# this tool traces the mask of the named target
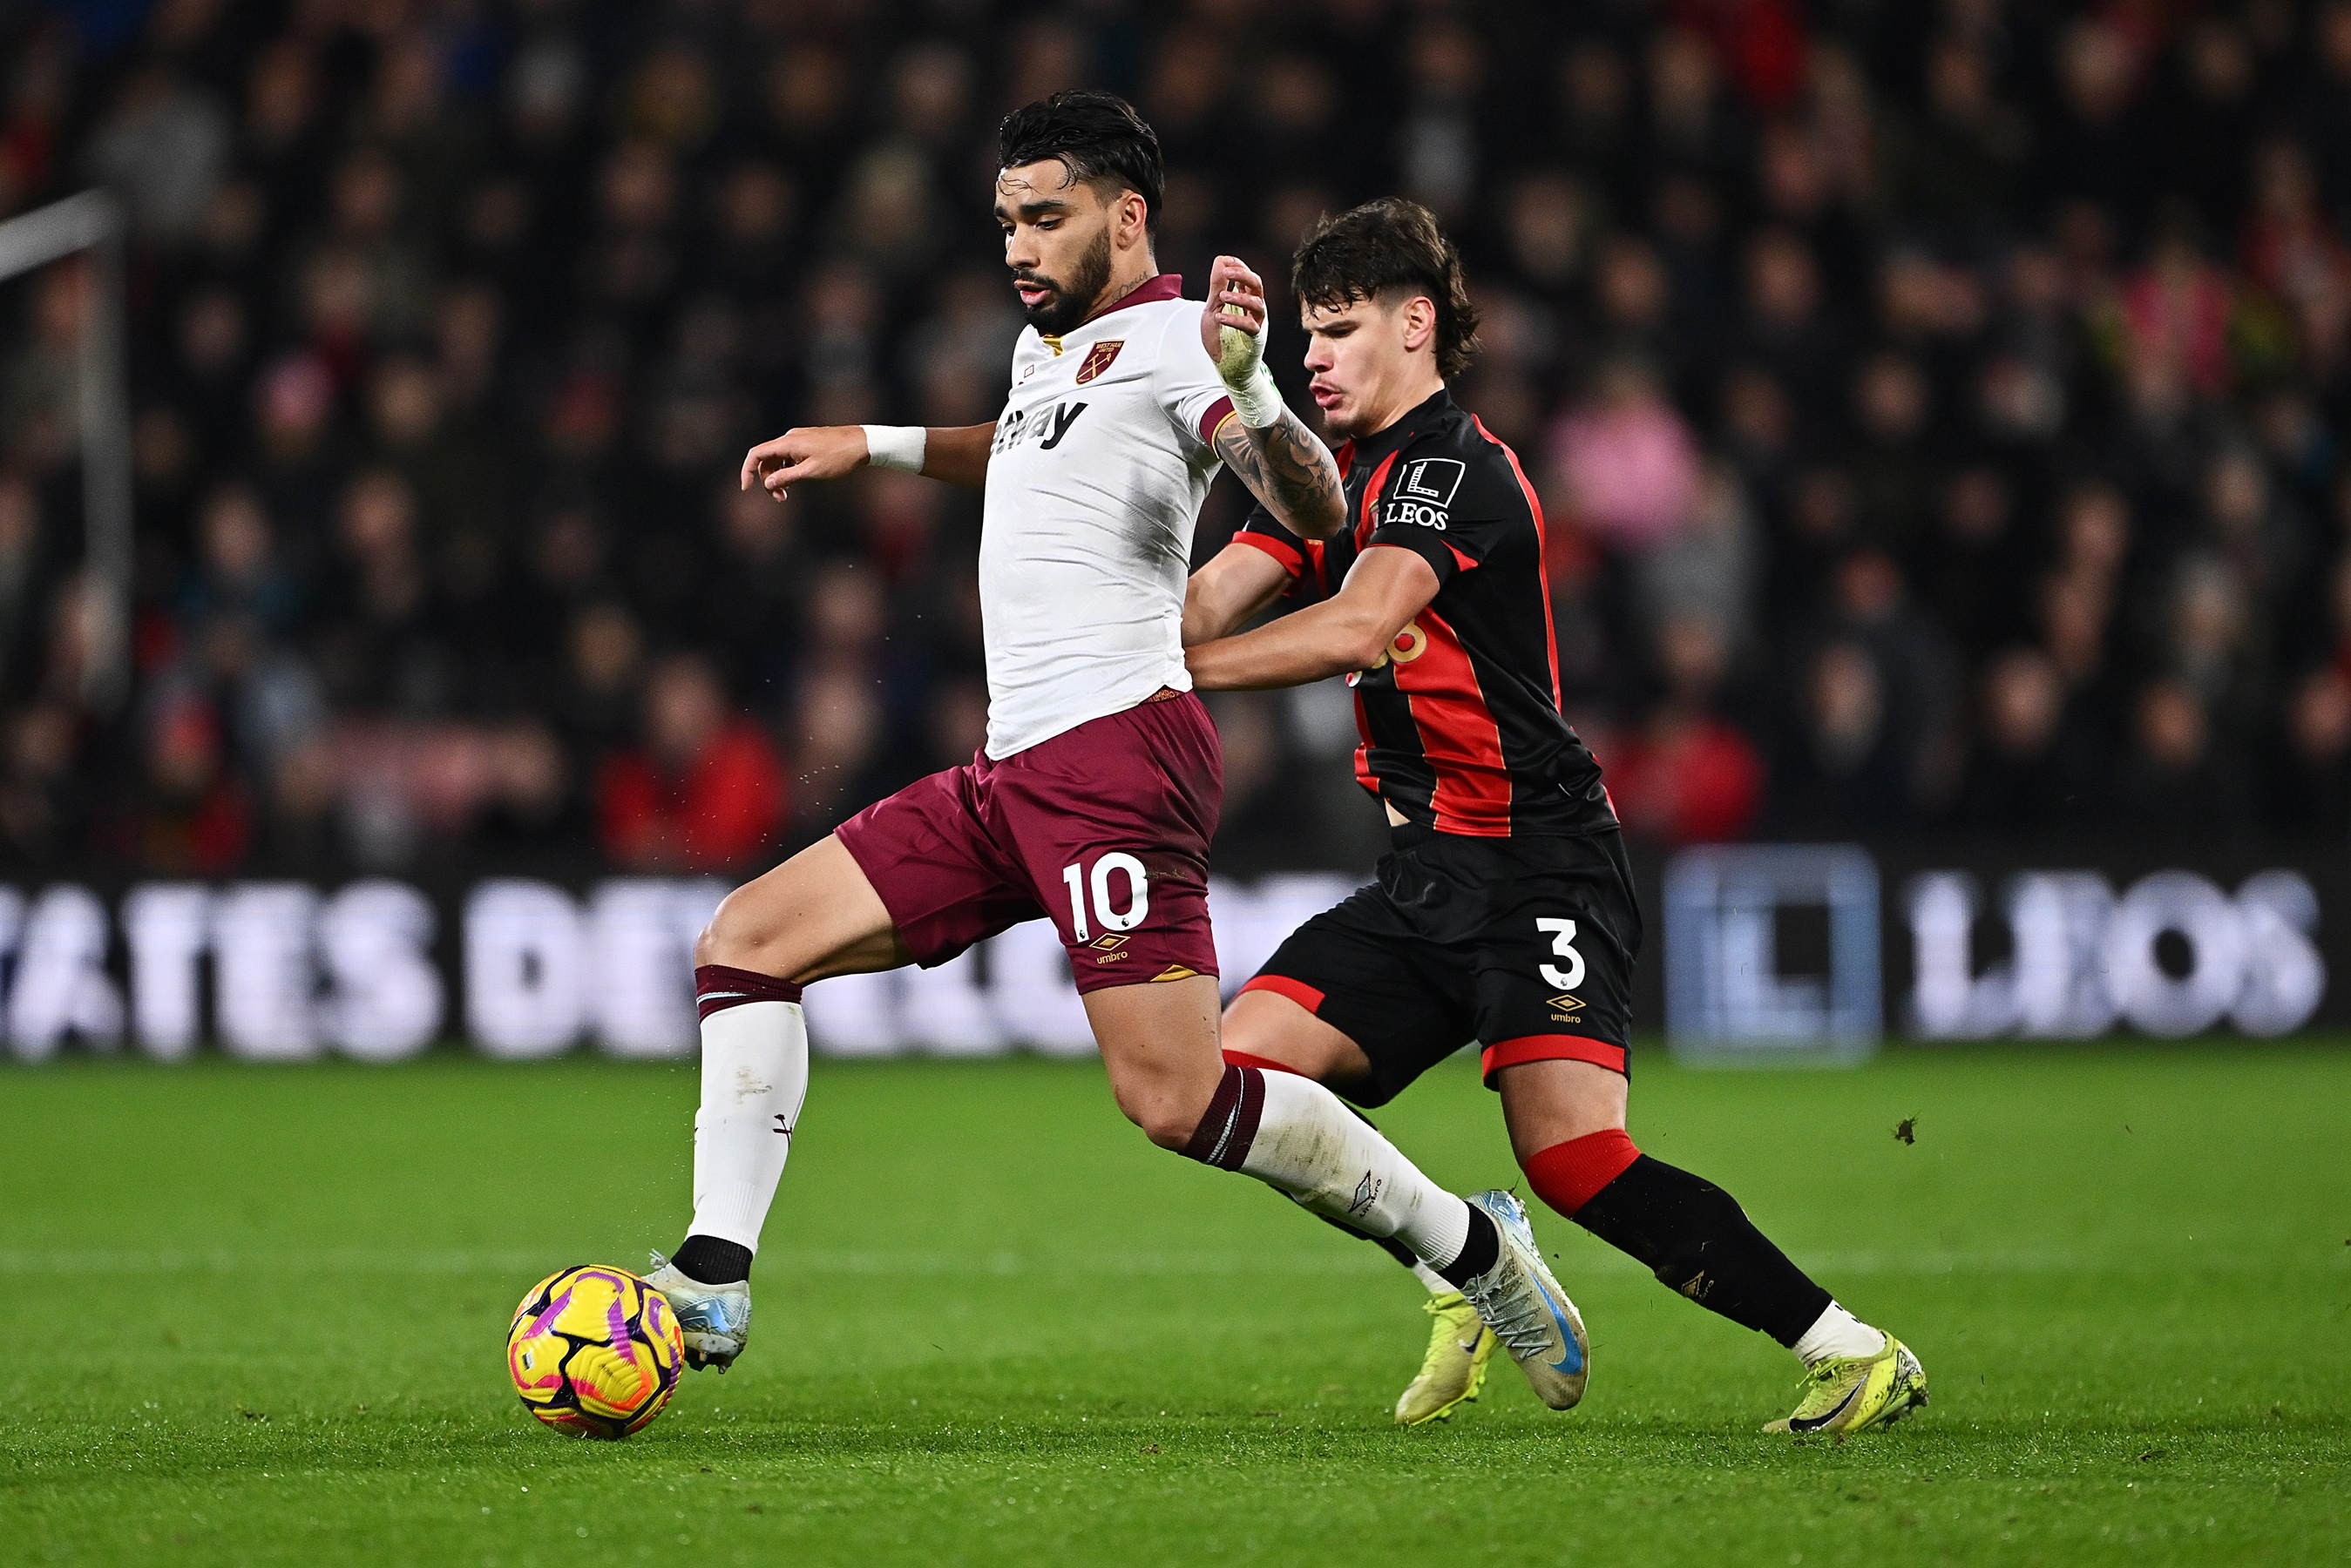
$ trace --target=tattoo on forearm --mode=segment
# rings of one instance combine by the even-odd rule
[[[1319,522],[1343,514],[1344,503],[1341,479],[1330,453],[1292,411],[1286,410],[1273,425],[1258,431],[1243,426],[1238,419],[1227,421],[1216,434],[1218,454],[1267,505],[1289,523]]]

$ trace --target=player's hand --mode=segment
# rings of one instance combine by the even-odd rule
[[[867,462],[869,453],[866,437],[861,425],[797,428],[749,450],[742,464],[739,487],[747,491],[757,480],[771,494],[781,500],[793,483],[841,478]]]
[[[1203,345],[1228,387],[1238,387],[1251,379],[1261,358],[1267,304],[1262,279],[1236,256],[1219,255],[1211,267],[1207,298],[1200,322]]]

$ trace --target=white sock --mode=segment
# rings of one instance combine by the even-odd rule
[[[1886,1337],[1882,1332],[1858,1319],[1833,1300],[1814,1323],[1791,1349],[1809,1368],[1829,1359],[1876,1355],[1885,1348]]]
[[[693,1234],[713,1236],[755,1251],[789,1154],[791,1136],[804,1104],[809,1076],[808,1040],[803,1008],[797,1002],[757,1001],[718,1010],[702,1022],[701,1103],[695,1117]]]
[[[1437,1272],[1425,1262],[1416,1262],[1411,1268],[1412,1273],[1427,1290],[1432,1295],[1441,1295],[1454,1293],[1457,1288]]]
[[[1376,1237],[1395,1236],[1434,1270],[1456,1261],[1468,1239],[1470,1217],[1467,1203],[1432,1182],[1376,1129],[1351,1112],[1322,1085],[1292,1073],[1263,1072],[1264,1101],[1253,1141],[1239,1168],[1282,1191],[1304,1207]]]

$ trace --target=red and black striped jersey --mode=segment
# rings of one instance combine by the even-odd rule
[[[1543,554],[1543,519],[1540,504],[1513,452],[1442,389],[1379,434],[1345,443],[1337,452],[1353,526],[1328,541],[1304,542],[1259,506],[1235,538],[1266,552],[1290,572],[1292,595],[1313,599],[1335,595],[1361,551],[1386,545],[1413,550],[1432,566],[1441,586],[1433,601],[1401,630],[1373,668],[1351,676],[1361,742],[1355,757],[1358,782],[1409,821],[1444,833],[1487,837],[1590,833],[1617,826],[1597,763],[1562,715]]]

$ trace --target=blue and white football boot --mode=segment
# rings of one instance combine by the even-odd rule
[[[1499,1236],[1499,1254],[1495,1265],[1463,1287],[1463,1294],[1525,1375],[1537,1396],[1550,1407],[1565,1411],[1583,1398],[1588,1378],[1589,1342],[1579,1312],[1545,1265],[1521,1204],[1510,1192],[1496,1189],[1476,1193],[1466,1199],[1493,1220]]]
[[[747,1344],[751,1310],[747,1281],[716,1285],[706,1284],[686,1276],[658,1251],[653,1251],[645,1282],[662,1293],[680,1324],[688,1366],[697,1369],[714,1367],[724,1374]]]

